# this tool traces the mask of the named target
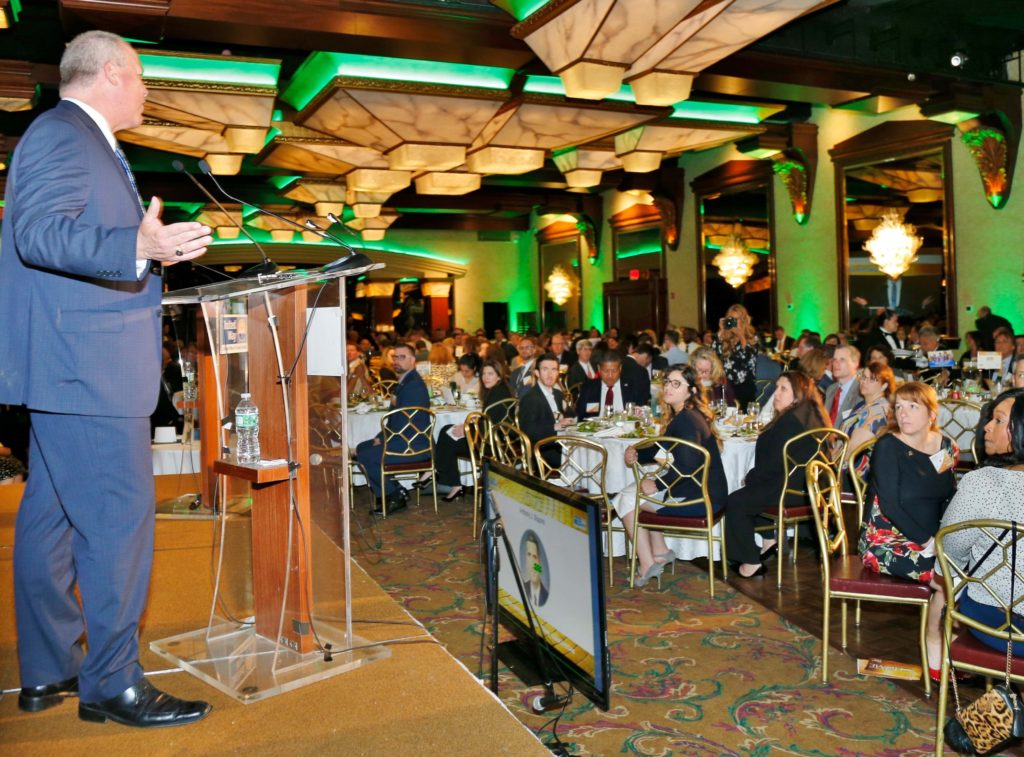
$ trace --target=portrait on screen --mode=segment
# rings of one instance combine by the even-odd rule
[[[543,546],[537,534],[531,530],[526,530],[522,537],[520,547],[520,561],[527,597],[531,605],[538,607],[545,605],[549,595],[550,583],[549,563]]]

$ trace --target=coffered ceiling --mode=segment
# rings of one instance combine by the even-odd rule
[[[979,0],[968,7],[950,0],[553,0],[403,0],[32,0],[0,35],[0,160],[34,116],[56,101],[57,64],[64,41],[83,29],[99,27],[122,33],[141,51],[150,95],[143,126],[121,135],[144,192],[170,200],[172,216],[202,217],[228,234],[229,218],[208,204],[171,162],[205,160],[232,195],[326,225],[332,212],[363,238],[378,239],[389,228],[511,230],[527,228],[530,210],[565,213],[594,208],[591,196],[680,153],[751,137],[783,122],[805,120],[813,103],[877,113],[944,93],[954,81],[1019,82],[1024,20],[1017,0]],[[953,51],[965,56],[959,69],[949,64]],[[251,220],[236,204],[228,213]],[[581,90],[596,74],[600,87]]]

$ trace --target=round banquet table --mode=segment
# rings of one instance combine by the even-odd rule
[[[569,431],[566,435],[578,436],[600,444],[608,451],[605,478],[609,501],[613,501],[616,494],[634,482],[633,471],[624,463],[624,452],[631,445],[637,443],[638,439],[628,439]],[[753,466],[756,441],[755,437],[726,437],[721,453],[722,460],[730,493],[742,486],[745,475]],[[666,536],[666,542],[681,560],[689,560],[707,556],[707,543],[703,540]],[[612,533],[612,554],[618,557],[625,554],[625,536],[620,530]],[[595,464],[593,452],[578,450],[580,466],[585,467]],[[715,543],[715,560],[719,558],[719,545]],[[719,533],[723,524],[719,520],[714,533]]]

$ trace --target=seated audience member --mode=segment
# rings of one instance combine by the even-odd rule
[[[383,348],[381,356],[380,365],[378,371],[378,375],[381,380],[398,381],[398,375],[393,368],[393,362],[394,346],[388,346]]]
[[[959,359],[959,364],[962,369],[966,361],[971,360],[976,360],[980,347],[979,342],[981,334],[976,329],[965,333],[965,339],[967,348],[962,354]]]
[[[570,366],[566,376],[566,384],[568,388],[577,385],[581,386],[587,381],[597,377],[597,370],[591,362],[593,347],[589,338],[582,338],[575,343],[575,352],[578,360]]]
[[[899,336],[899,316],[896,310],[890,309],[884,309],[877,315],[867,333],[861,337],[857,345],[862,354],[866,354],[869,349],[876,344],[884,344],[893,350],[900,350],[909,348],[905,339]]]
[[[640,388],[622,376],[622,360],[618,353],[613,350],[608,350],[603,355],[598,367],[598,378],[587,382],[581,388],[577,404],[577,419],[582,420],[589,417],[604,415],[609,412],[618,413],[623,411],[628,403],[636,405],[646,404]]]
[[[571,352],[568,348],[568,343],[564,334],[560,332],[556,332],[551,337],[549,347],[549,351],[559,359],[560,366],[569,367],[573,362],[573,356]]]
[[[822,345],[820,338],[809,332],[805,332],[800,335],[790,352],[789,370],[800,370],[800,358],[809,352],[815,349],[821,349]]]
[[[10,455],[2,455],[0,458],[0,485],[10,485],[24,482],[26,469],[19,459]]]
[[[993,413],[985,428],[986,461],[983,466],[969,472],[962,478],[952,499],[941,520],[941,528],[971,520],[991,519],[1020,522],[1021,518],[1021,494],[1024,490],[1024,390],[1013,389],[995,398]],[[1010,595],[1011,578],[1008,566],[998,567],[1011,556],[991,549],[993,542],[979,530],[964,530],[946,539],[943,547],[950,561],[961,566],[976,566],[974,576],[987,576],[986,585],[998,594],[1000,603],[1011,605],[1016,598]],[[969,584],[967,590],[959,595],[959,608],[962,613],[985,624],[998,627],[1006,623],[1006,616],[994,597],[978,584]],[[937,621],[934,629],[929,627],[928,645],[929,662],[933,679],[939,678],[942,646],[939,626]],[[1006,636],[994,637],[968,627],[967,631],[983,643],[1005,655],[1007,641]],[[932,585],[935,590],[929,613],[941,618],[941,610],[945,603],[944,588],[937,575]],[[1018,550],[1015,566],[1018,576],[1024,575],[1024,550]],[[1024,644],[1017,642],[1011,651],[1014,656],[1024,656]],[[1014,622],[1018,629],[1024,626],[1024,616],[1015,612]],[[1018,597],[1024,589],[1017,587]]]
[[[674,330],[667,330],[664,335],[661,357],[665,360],[663,369],[673,365],[683,365],[689,362],[688,354],[680,345],[680,335],[678,331]]]
[[[847,452],[851,452],[869,440],[877,437],[886,431],[890,422],[892,413],[891,400],[896,388],[895,378],[892,370],[887,366],[878,362],[873,362],[858,372],[858,382],[862,400],[851,414],[841,422],[839,428],[850,437]]]
[[[999,352],[1002,362],[1002,366],[998,375],[1004,386],[1011,386],[1013,378],[1013,364],[1015,361],[1015,345],[1013,332],[1008,329],[1000,327],[994,331],[994,345],[995,351]]]
[[[832,425],[837,428],[853,411],[862,400],[858,382],[858,372],[860,368],[860,353],[854,346],[839,346],[834,351],[831,363],[833,383],[825,390],[824,403]]]
[[[365,395],[369,393],[371,388],[368,370],[356,343],[351,342],[346,342],[347,374],[346,387],[348,395]]]
[[[726,405],[731,406],[735,404],[736,397],[717,354],[713,349],[706,347],[701,347],[691,354],[691,364],[694,368],[700,386],[709,405],[724,401]]]
[[[519,399],[519,409],[518,420],[520,429],[534,445],[542,439],[555,435],[558,431],[571,425],[571,419],[566,416],[567,410],[562,392],[555,387],[559,376],[559,365],[556,357],[550,353],[545,353],[535,361],[534,372],[535,381]],[[543,451],[543,456],[552,466],[560,465],[560,451],[555,447]]]
[[[651,375],[649,370],[652,360],[651,356],[653,349],[648,345],[640,345],[633,348],[631,352],[622,359],[621,364],[623,381],[634,387],[635,402],[646,405],[650,403],[651,393]]]
[[[721,360],[727,377],[739,402],[744,407],[756,398],[756,356],[760,350],[757,334],[753,326],[748,312],[743,305],[734,304],[727,310],[725,316],[719,320],[719,329],[713,347]]]
[[[900,386],[894,393],[893,419],[888,432],[876,441],[870,460],[870,471],[859,550],[865,566],[877,572],[914,581],[930,582],[934,563],[934,538],[945,510],[956,488],[954,471],[958,455],[956,444],[941,433],[937,425],[938,401],[934,388],[920,382],[910,382]]]
[[[715,513],[724,509],[728,492],[726,479],[716,438],[712,430],[713,416],[705,401],[693,368],[676,366],[668,371],[663,386],[662,400],[669,410],[663,416],[668,420],[660,434],[702,445],[709,452],[708,493]],[[671,516],[690,517],[703,516],[706,512],[701,487],[690,479],[666,482],[649,475],[641,481],[643,493],[650,496],[658,492],[666,504],[662,507],[646,501],[641,506],[645,510]],[[639,528],[636,545],[639,574],[634,584],[641,587],[661,573],[677,556],[668,549],[662,533]],[[634,525],[636,501],[636,483],[628,485],[615,499],[614,506],[626,529],[627,538],[631,538]],[[694,450],[678,447],[674,451],[673,465],[679,473],[694,472],[704,461]],[[625,451],[624,459],[627,466],[638,462],[638,451],[632,446]],[[654,450],[643,450],[653,454],[640,462],[653,462]],[[689,504],[672,505],[676,502]],[[674,479],[675,472],[668,475]],[[666,487],[673,482],[671,490]]]
[[[743,487],[729,494],[727,501],[725,530],[729,557],[738,564],[737,573],[742,579],[762,575],[768,571],[764,561],[777,552],[778,546],[774,539],[765,539],[760,550],[755,542],[755,526],[764,511],[775,512],[784,487],[806,492],[805,470],[796,470],[787,483],[783,449],[789,440],[808,430],[828,427],[828,418],[812,380],[801,372],[787,371],[778,378],[772,398],[775,416],[757,438],[754,465],[746,475]],[[813,439],[807,438],[790,449],[791,456],[802,463],[808,461],[818,448]],[[787,505],[798,505],[805,498],[798,495],[787,495]]]
[[[537,352],[536,347],[536,339],[529,335],[522,335],[517,345],[519,364],[512,372],[510,378],[510,384],[515,395],[521,397],[532,386],[534,379],[534,363]]]
[[[444,501],[450,502],[464,494],[458,464],[458,457],[468,457],[469,449],[465,433],[465,424],[445,426],[438,436],[435,449],[435,468],[437,477],[438,491],[447,491]],[[489,421],[496,424],[508,420],[507,407],[494,404],[513,396],[504,374],[507,367],[501,361],[486,360],[481,368],[479,381],[481,406]],[[423,486],[430,478],[421,478],[418,485]],[[463,356],[460,360],[471,357],[476,356]]]
[[[1013,369],[1012,380],[1012,384],[1013,388],[1024,388],[1024,355],[1016,358]]]
[[[480,394],[480,380],[478,375],[482,361],[477,355],[471,354],[465,354],[458,359],[457,363],[457,372],[453,375],[452,380],[460,394],[472,393],[476,394]]]
[[[428,355],[428,362],[433,366],[444,365],[448,365],[454,362],[452,350],[442,342],[435,342],[430,348]]]
[[[356,459],[362,467],[368,483],[377,500],[374,511],[378,513],[384,512],[379,499],[382,491],[381,460],[388,452],[424,451],[421,455],[408,457],[394,458],[394,462],[412,462],[427,459],[429,455],[427,439],[416,437],[415,447],[397,446],[405,444],[399,436],[393,437],[387,450],[383,449],[383,434],[379,433],[374,438],[360,443],[356,449]],[[430,402],[427,387],[419,373],[415,370],[416,356],[415,348],[408,344],[400,343],[393,348],[392,357],[393,368],[399,379],[393,391],[392,409],[412,407],[429,407]],[[406,508],[407,496],[404,488],[390,477],[385,495],[389,512]],[[416,428],[425,429],[429,423],[429,414],[425,412],[416,412],[411,420]],[[393,418],[395,432],[405,425],[403,420]]]
[[[786,335],[785,329],[781,325],[774,328],[772,335],[772,340],[768,346],[769,352],[780,353],[789,351],[794,346],[794,341],[792,337]]]
[[[799,370],[809,376],[813,381],[823,402],[828,389],[834,382],[827,372],[831,362],[827,352],[820,348],[815,348],[803,354],[798,360]]]

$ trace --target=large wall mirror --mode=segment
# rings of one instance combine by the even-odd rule
[[[951,143],[952,127],[932,122],[892,121],[838,144],[830,152],[835,163],[841,318],[843,329],[864,327],[878,308],[893,308],[907,318],[927,318],[947,334],[957,334],[952,218]],[[908,261],[908,256],[916,247],[916,257]]]
[[[579,232],[574,224],[557,222],[544,228],[538,233],[540,298],[542,306],[540,329],[555,329],[570,330],[581,328],[582,316],[581,277],[580,273],[581,259],[581,242]]]
[[[717,330],[719,320],[733,303],[744,304],[751,316],[752,323],[759,331],[770,330],[776,322],[776,285],[774,251],[772,173],[770,161],[735,161],[723,164],[692,181],[698,213],[697,238],[700,274],[701,326]]]

